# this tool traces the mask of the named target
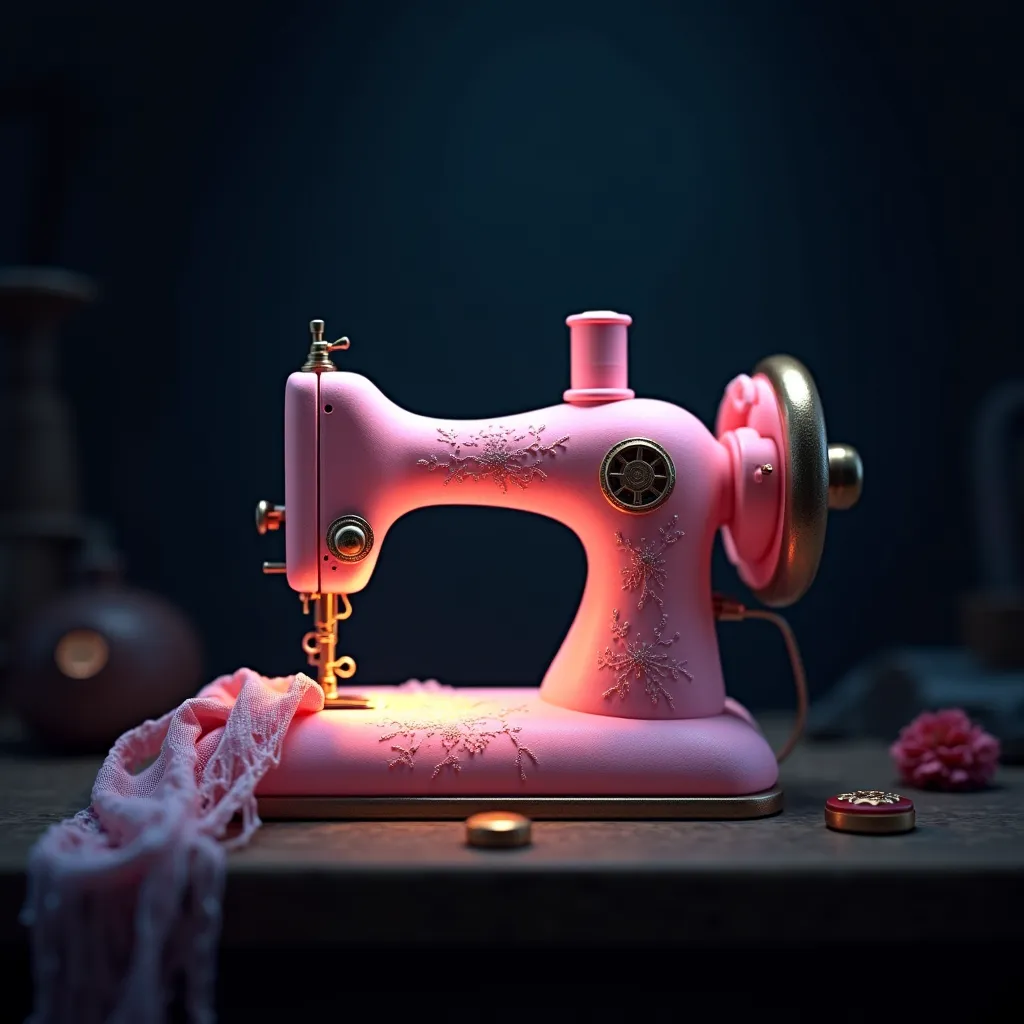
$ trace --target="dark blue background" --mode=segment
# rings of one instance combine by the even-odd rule
[[[166,593],[190,612],[204,633],[210,674],[247,664],[271,674],[297,670],[304,619],[284,581],[260,577],[260,561],[282,557],[281,537],[257,538],[251,520],[257,498],[283,500],[281,411],[284,379],[304,358],[310,317],[354,339],[343,366],[366,374],[403,407],[445,417],[490,416],[557,403],[569,377],[566,314],[598,306],[632,313],[630,383],[639,393],[683,404],[710,424],[726,381],[776,350],[803,358],[818,379],[832,438],[857,444],[868,468],[864,501],[856,512],[834,518],[818,584],[792,613],[816,694],[854,662],[893,641],[954,642],[957,595],[974,580],[966,436],[979,399],[999,378],[1021,371],[1020,41],[1009,4],[523,2],[276,3],[148,5],[39,3],[5,16],[0,85],[64,76],[80,109],[68,209],[53,259],[99,278],[104,300],[64,332],[64,377],[78,413],[90,510],[112,521],[135,581]],[[582,551],[558,523],[498,510],[431,509],[398,523],[342,637],[366,682],[432,675],[453,682],[537,682],[570,622],[583,581]],[[790,703],[790,681],[782,646],[757,624],[722,627],[730,690],[757,708]],[[26,170],[10,124],[0,172],[1,263],[25,259],[14,243]],[[734,573],[718,558],[716,585],[743,594]]]

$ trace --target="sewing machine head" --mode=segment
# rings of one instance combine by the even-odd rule
[[[256,517],[261,532],[283,526],[287,507],[286,563],[266,571],[284,571],[292,589],[328,603],[306,652],[326,647],[336,604],[367,586],[393,523],[412,509],[441,504],[495,505],[547,515],[574,529],[587,553],[588,578],[578,614],[540,689],[545,700],[569,709],[630,718],[688,718],[720,714],[725,698],[715,627],[717,611],[710,582],[711,550],[720,529],[727,554],[755,595],[768,606],[787,606],[801,597],[816,577],[829,509],[849,509],[860,497],[861,461],[852,447],[827,444],[820,400],[808,371],[792,357],[773,356],[727,385],[713,433],[690,413],[668,402],[635,397],[627,382],[628,315],[602,311],[570,316],[571,388],[549,408],[485,420],[457,421],[415,414],[396,406],[366,377],[336,369],[329,354],[349,344],[324,342],[322,321],[312,321],[312,346],[303,369],[288,377],[285,395],[285,508],[261,502]]]

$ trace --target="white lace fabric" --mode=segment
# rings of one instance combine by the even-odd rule
[[[246,844],[259,826],[255,790],[263,775],[279,762],[286,733],[295,716],[318,712],[324,705],[323,690],[306,674],[271,679],[243,668],[232,675],[219,678],[174,711],[129,731],[115,743],[98,773],[88,809],[50,828],[33,848],[28,865],[28,893],[22,921],[30,929],[34,980],[34,1010],[27,1024],[164,1024],[176,986],[192,1024],[213,1024],[215,970],[227,850]],[[237,814],[242,818],[240,831],[227,831]]]

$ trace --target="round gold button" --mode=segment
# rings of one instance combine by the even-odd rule
[[[484,812],[472,816],[466,820],[466,840],[469,845],[484,848],[510,848],[528,846],[532,839],[530,819],[512,812]]]

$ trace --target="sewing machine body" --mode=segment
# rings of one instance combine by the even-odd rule
[[[586,553],[588,573],[579,611],[543,682],[540,693],[549,702],[592,714],[647,718],[689,718],[720,714],[725,696],[711,600],[710,569],[712,541],[731,505],[729,454],[697,419],[668,403],[635,399],[589,407],[563,405],[489,421],[452,421],[414,415],[393,405],[367,378],[339,372],[322,378],[319,423],[309,418],[304,426],[308,437],[320,436],[319,467],[310,460],[286,478],[286,506],[290,509],[307,494],[315,496],[318,471],[320,508],[308,508],[308,528],[288,517],[288,583],[299,591],[356,594],[368,584],[392,523],[413,509],[442,504],[499,506],[537,513],[560,521],[577,533]],[[604,499],[597,474],[607,451],[625,438],[652,437],[672,452],[678,483],[660,508],[643,516],[626,515]],[[613,612],[630,625],[629,637],[652,641],[663,615],[668,638],[678,631],[680,638],[664,650],[670,661],[684,664],[688,674],[646,694],[643,681],[618,695],[605,696],[614,680],[598,663],[598,654],[612,644]],[[355,513],[372,525],[375,543],[363,561],[341,561],[323,542],[333,522],[346,513]],[[652,547],[660,576],[646,581],[651,594],[641,603],[642,580],[634,591],[624,589],[623,570],[629,571],[633,558],[616,541],[619,533],[637,549]],[[296,374],[290,379],[286,408],[298,399],[306,409],[314,400],[306,375]],[[543,580],[545,552],[511,550],[505,553],[479,551],[476,557],[516,557],[537,561],[539,580]],[[437,572],[444,572],[444,558],[438,557]],[[665,545],[663,530],[675,541]]]
[[[726,697],[716,630],[718,612],[710,580],[711,552],[719,529],[744,581],[776,604],[790,603],[811,584],[820,553],[830,482],[838,489],[841,473],[831,473],[822,424],[812,438],[810,463],[792,460],[794,408],[784,376],[804,370],[794,361],[779,363],[776,375],[741,376],[729,386],[714,434],[690,413],[667,402],[635,398],[626,381],[626,316],[603,312],[571,317],[573,382],[561,405],[470,422],[420,415],[398,407],[364,376],[335,370],[322,347],[287,381],[285,399],[286,574],[290,587],[331,607],[368,586],[392,524],[415,508],[448,504],[498,506],[548,516],[573,529],[587,553],[587,581],[577,615],[540,686],[500,690],[430,686],[337,688],[333,668],[352,660],[333,657],[331,613],[317,628],[328,660],[324,690],[335,705],[292,726],[281,763],[260,786],[262,813],[281,816],[362,815],[371,806],[408,816],[439,816],[438,800],[512,806],[510,800],[547,800],[563,816],[583,798],[593,806],[639,799],[656,816],[737,817],[774,813],[781,808],[776,758],[747,711]],[[544,551],[513,551],[501,556],[534,559],[543,580]],[[810,488],[814,515],[798,503]]]

